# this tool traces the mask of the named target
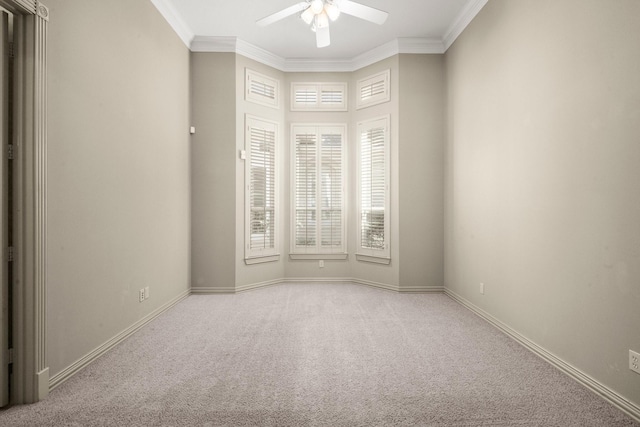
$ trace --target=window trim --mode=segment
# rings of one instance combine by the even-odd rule
[[[249,68],[245,68],[245,100],[257,104],[277,109],[280,109],[280,81],[275,78],[261,74]],[[274,91],[274,96],[273,100],[267,97],[251,92],[251,81],[255,81],[272,86]]]
[[[390,167],[391,161],[390,157],[391,149],[390,115],[387,115],[358,122],[357,127],[357,169],[356,173],[357,183],[357,229],[356,258],[358,261],[382,264],[390,264],[391,260],[391,234],[390,236],[391,198],[390,192],[391,186],[391,172]],[[361,136],[364,131],[378,128],[382,125],[385,130],[384,145],[384,171],[385,177],[384,214],[384,249],[366,248],[362,246],[362,166],[361,162],[362,154],[362,140]]]
[[[290,253],[289,256],[291,260],[345,260],[348,258],[348,254],[346,253],[328,253],[308,254],[294,253]]]
[[[384,103],[389,102],[391,98],[391,89],[390,87],[391,83],[390,68],[384,71],[364,78],[357,81],[357,96],[356,109],[358,110]],[[372,96],[370,99],[364,100],[362,98],[362,91],[364,87],[380,80],[384,81],[384,92],[376,96]]]
[[[244,208],[245,212],[245,251],[245,264],[250,265],[261,263],[278,261],[280,256],[279,252],[280,214],[279,188],[280,182],[279,165],[280,139],[278,122],[255,116],[249,114],[245,114],[245,151],[246,155],[245,164],[245,204]],[[252,155],[251,144],[251,129],[254,123],[261,124],[274,131],[274,192],[274,214],[273,247],[259,250],[251,249],[251,159]]]
[[[348,243],[348,199],[347,195],[348,187],[348,152],[347,148],[348,128],[348,123],[294,123],[291,125],[290,142],[290,240],[289,254],[291,260],[318,259],[347,259]],[[319,236],[321,236],[321,228],[316,229],[316,247],[307,249],[296,247],[296,141],[297,129],[303,128],[314,129],[318,139],[316,162],[316,178],[321,174],[320,137],[324,130],[339,129],[342,136],[342,166],[341,170],[342,176],[342,213],[341,218],[342,228],[341,232],[342,246],[338,249],[330,248],[322,249],[319,244]],[[316,202],[316,219],[322,210],[320,204]],[[320,194],[316,193],[316,198],[320,199]]]

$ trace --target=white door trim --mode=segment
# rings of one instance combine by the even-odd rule
[[[49,9],[38,0],[0,0],[0,5],[14,14],[15,60],[14,84],[15,92],[14,143],[15,149],[14,172],[14,244],[15,248],[13,293],[14,325],[14,353],[12,403],[31,403],[45,398],[49,391],[49,372],[46,348],[46,326],[47,320],[46,305],[47,293],[46,280],[47,190],[47,32]]]

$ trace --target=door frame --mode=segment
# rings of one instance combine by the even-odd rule
[[[9,318],[10,307],[9,300],[10,295],[9,288],[9,260],[0,260],[0,326],[0,407],[8,406],[9,400]],[[10,14],[6,13],[4,9],[0,9],[0,54],[2,58],[0,65],[0,93],[2,101],[0,108],[0,119],[2,130],[0,137],[1,147],[7,147],[10,143],[9,138],[9,122],[10,116],[9,111],[11,104],[9,99],[10,63],[11,63],[9,46],[10,40]],[[0,217],[0,241],[1,247],[9,247],[9,228],[8,224],[9,210],[8,204],[9,164],[7,150],[0,150],[0,204],[1,208]]]
[[[47,206],[47,41],[49,9],[38,0],[0,0],[0,5],[14,15],[14,133],[13,137],[14,153],[13,167],[14,171],[14,220],[13,227],[14,239],[13,288],[13,373],[11,395],[11,402],[15,404],[38,402],[49,394],[49,372],[46,341],[47,323],[47,270],[46,266]]]

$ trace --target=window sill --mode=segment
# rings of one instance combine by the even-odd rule
[[[346,260],[349,255],[346,253],[337,253],[315,254],[302,254],[291,253],[289,256],[291,260]]]
[[[262,256],[245,258],[245,264],[248,265],[253,265],[263,263],[279,261],[281,255],[277,254],[276,255]]]
[[[356,258],[358,261],[365,262],[380,264],[389,265],[392,259],[388,257],[376,256],[360,254],[356,254]]]

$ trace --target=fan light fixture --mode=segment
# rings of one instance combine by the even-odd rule
[[[387,20],[388,13],[362,4],[351,0],[304,0],[277,12],[256,21],[259,26],[266,26],[290,16],[300,13],[301,19],[308,25],[312,31],[316,33],[316,43],[318,48],[326,47],[330,45],[330,39],[329,22],[337,20],[341,13],[349,15],[371,22],[381,25]]]
[[[307,8],[304,10],[300,16],[303,21],[309,26],[314,33],[317,29],[328,28],[329,24],[329,20],[334,21],[340,16],[340,11],[337,5],[331,0],[312,0]]]

